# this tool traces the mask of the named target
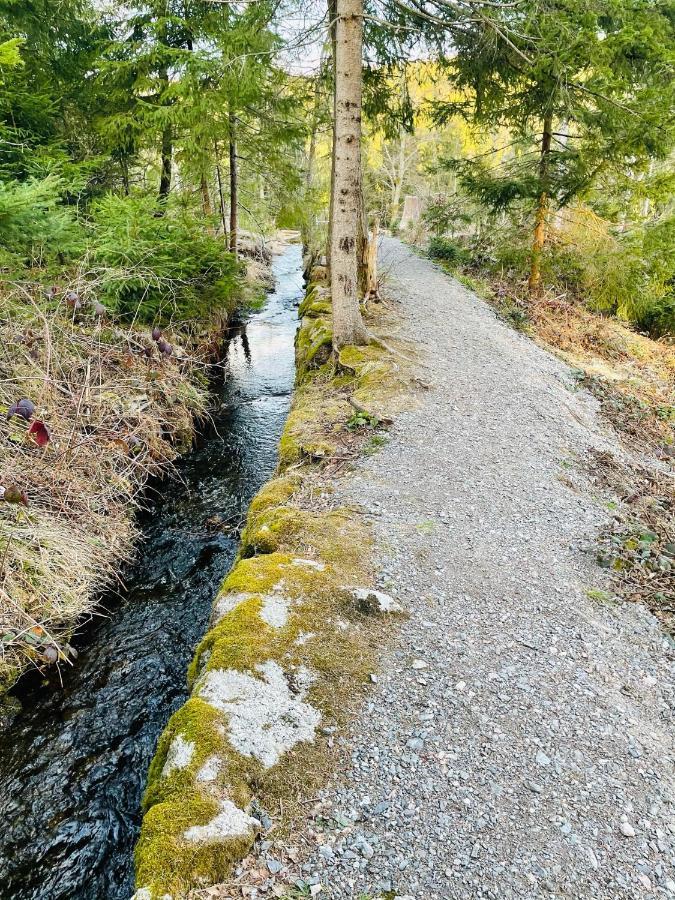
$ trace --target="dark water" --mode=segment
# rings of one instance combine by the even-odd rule
[[[21,698],[26,709],[0,739],[0,899],[5,900],[126,900],[133,892],[132,852],[140,824],[139,803],[147,770],[158,736],[170,716],[186,697],[185,673],[195,646],[206,628],[211,602],[236,553],[237,533],[225,534],[204,523],[215,515],[228,522],[240,522],[253,495],[274,470],[278,440],[288,411],[294,375],[293,340],[302,288],[300,247],[291,246],[274,263],[277,287],[265,307],[230,344],[226,379],[214,417],[216,430],[179,463],[179,478],[160,486],[161,493],[143,523],[144,541],[119,603],[87,633],[77,665],[63,673],[64,688],[24,687]]]

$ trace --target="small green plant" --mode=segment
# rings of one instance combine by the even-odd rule
[[[526,311],[521,307],[511,301],[505,300],[500,305],[499,310],[503,319],[516,330],[523,332],[528,332],[530,325],[530,321]]]
[[[384,447],[388,443],[388,439],[384,435],[376,434],[371,436],[363,451],[365,455],[372,455]]]
[[[346,425],[347,429],[351,431],[356,431],[365,428],[376,428],[381,424],[380,420],[376,415],[370,414],[364,411],[357,411],[347,420]]]
[[[590,588],[585,591],[588,598],[596,602],[604,604],[610,604],[614,603],[614,598],[606,591],[600,589]]]
[[[430,258],[438,260],[452,266],[458,266],[469,261],[469,253],[460,245],[456,242],[439,236],[431,237],[428,249],[428,254]]]

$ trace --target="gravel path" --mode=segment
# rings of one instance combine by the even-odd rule
[[[316,848],[305,860],[302,877],[324,898],[407,896],[415,899],[540,897],[607,898],[675,897],[675,839],[673,759],[668,714],[673,691],[667,641],[649,614],[639,607],[590,600],[586,590],[605,586],[589,549],[608,512],[576,466],[591,445],[621,454],[611,433],[597,420],[594,398],[576,389],[568,367],[502,323],[482,301],[397,241],[384,239],[381,266],[389,272],[387,295],[401,304],[400,338],[417,341],[432,389],[422,392],[419,407],[397,419],[389,445],[361,462],[357,475],[338,487],[343,499],[359,502],[372,521],[382,549],[380,583],[411,611],[396,646],[384,660],[368,705],[345,746],[345,764],[324,791],[308,836]]]

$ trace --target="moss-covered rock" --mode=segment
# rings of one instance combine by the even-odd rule
[[[306,317],[297,333],[296,340],[296,357],[298,369],[298,373],[303,373],[309,370],[320,368],[330,359],[332,352],[332,325],[330,319],[326,317]]]
[[[387,416],[392,410],[394,403],[400,399],[401,393],[400,367],[390,352],[379,346],[372,344],[364,347],[347,346],[341,349],[338,358],[338,368],[345,373],[352,376],[354,380],[353,400],[370,412],[381,417]]]
[[[350,408],[346,394],[337,394],[320,381],[313,381],[296,388],[294,400],[279,444],[279,464],[282,471],[291,465],[303,460],[316,461],[332,456],[338,444],[338,435],[342,425],[350,415]]]
[[[252,500],[238,558],[215,599],[210,627],[196,650],[187,675],[191,698],[173,715],[157,746],[144,799],[145,813],[136,854],[137,885],[144,900],[185,897],[190,888],[226,879],[233,865],[250,849],[258,827],[252,808],[277,808],[281,797],[289,804],[289,784],[310,785],[323,769],[326,746],[315,734],[321,719],[341,722],[359,690],[364,689],[374,664],[373,649],[383,618],[360,606],[357,598],[370,596],[370,534],[358,515],[345,508],[315,509],[308,500],[308,478],[318,469],[314,464],[338,453],[352,409],[348,400],[354,396],[367,408],[381,415],[392,394],[396,368],[389,353],[377,347],[342,349],[337,372],[332,357],[329,301],[325,289],[315,286],[308,292],[296,344],[298,369],[295,396],[280,443],[279,474]]]
[[[331,312],[331,305],[330,298],[325,288],[315,285],[309,289],[300,304],[298,310],[298,314],[301,319],[305,317],[313,318],[330,316]]]
[[[273,479],[263,486],[253,499],[249,507],[249,517],[258,515],[268,509],[281,506],[288,502],[296,491],[301,487],[302,479],[299,474],[287,474]]]
[[[146,898],[184,898],[191,888],[203,884],[213,884],[223,880],[231,873],[233,865],[247,853],[255,840],[256,827],[251,817],[244,813],[241,817],[215,798],[193,791],[184,794],[179,801],[155,804],[144,815],[141,834],[135,853],[136,880],[139,887],[138,896]],[[200,835],[199,828],[208,839],[193,839],[191,835]],[[226,819],[229,813],[231,834],[226,834],[228,826]],[[221,828],[221,838],[215,837]]]

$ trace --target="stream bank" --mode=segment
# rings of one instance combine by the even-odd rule
[[[0,897],[4,900],[124,900],[133,892],[132,851],[140,823],[140,797],[158,734],[186,695],[184,674],[195,645],[206,628],[213,596],[236,555],[239,526],[252,496],[271,474],[277,460],[277,443],[288,411],[294,376],[293,340],[302,290],[301,248],[293,244],[272,261],[277,284],[266,305],[230,343],[226,376],[212,428],[198,448],[177,463],[177,477],[165,482],[143,522],[143,541],[137,562],[121,594],[110,603],[110,616],[98,619],[74,667],[62,667],[63,687],[19,686],[25,709],[0,737],[0,819]]]
[[[144,817],[135,857],[138,900],[178,900],[228,878],[259,837],[292,829],[303,816],[302,796],[320,785],[331,764],[336,732],[346,724],[372,680],[375,655],[402,609],[392,598],[373,590],[371,533],[359,510],[336,501],[336,481],[353,466],[360,454],[381,447],[393,412],[410,402],[410,383],[404,371],[404,354],[376,341],[366,347],[347,347],[332,353],[331,302],[327,286],[311,282],[298,311],[302,321],[296,339],[297,376],[292,405],[280,441],[277,474],[251,502],[237,560],[215,597],[209,626],[188,670],[190,696],[171,718],[158,743],[144,798]],[[384,304],[375,304],[369,315],[369,326],[379,326]],[[355,417],[355,407],[369,412]]]

